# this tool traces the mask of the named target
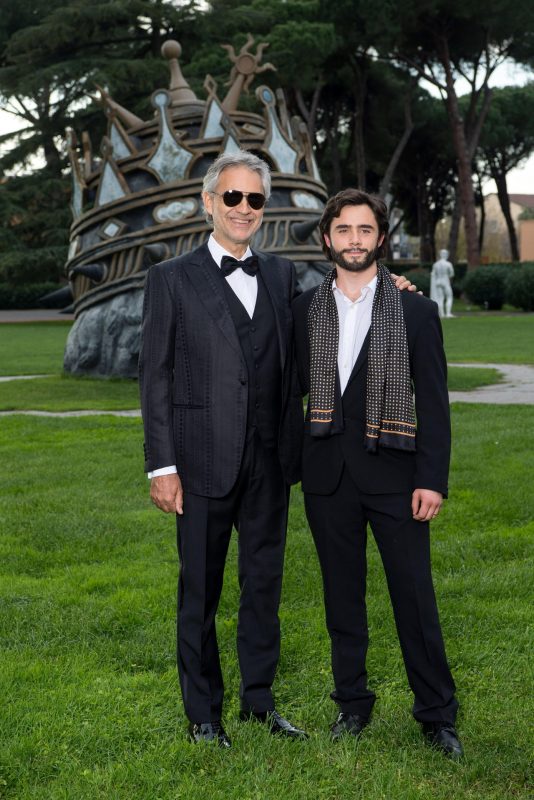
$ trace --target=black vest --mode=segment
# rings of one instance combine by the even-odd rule
[[[273,447],[277,445],[281,411],[282,382],[279,343],[274,312],[267,290],[259,272],[257,273],[258,291],[253,317],[250,318],[245,308],[227,281],[223,278],[225,295],[236,330],[246,364],[248,376],[248,406],[247,427],[257,429],[264,445]]]

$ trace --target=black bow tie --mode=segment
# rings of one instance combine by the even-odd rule
[[[221,265],[221,271],[225,277],[229,276],[235,269],[242,268],[245,273],[252,276],[255,276],[258,270],[258,259],[257,255],[253,255],[243,260],[238,260],[230,256],[222,256]]]

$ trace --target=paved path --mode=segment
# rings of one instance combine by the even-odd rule
[[[53,309],[33,309],[31,310],[0,310],[0,323],[27,322],[56,321],[70,321],[74,320],[74,314],[62,314],[59,310]]]
[[[15,415],[22,415],[55,418],[81,417],[98,416],[102,415],[120,417],[128,417],[133,418],[142,416],[140,409],[133,409],[129,410],[120,410],[116,411],[100,410],[88,410],[66,411],[56,412],[33,410],[18,410],[0,411],[0,416]]]
[[[462,364],[450,364],[450,366],[481,368],[486,367],[493,368],[502,373],[504,379],[501,383],[482,387],[469,391],[449,392],[450,402],[486,403],[495,404],[534,404],[534,365],[513,365],[489,363],[485,364],[464,363]]]
[[[493,368],[502,373],[504,380],[498,384],[482,387],[469,391],[449,393],[450,402],[482,403],[497,404],[519,404],[534,405],[534,366],[528,365],[482,364],[461,364],[455,363],[448,366],[481,368],[486,367]],[[13,414],[56,418],[69,417],[82,417],[104,415],[133,418],[140,417],[140,409],[114,411],[96,410],[84,410],[55,412],[26,410],[0,411],[0,417]],[[6,376],[0,377],[0,382],[5,381],[47,377],[46,375],[30,375],[28,376]]]
[[[47,374],[35,374],[33,375],[26,375],[4,376],[0,376],[0,382],[6,382],[16,380],[27,380],[45,378],[49,377],[53,377],[53,375]]]

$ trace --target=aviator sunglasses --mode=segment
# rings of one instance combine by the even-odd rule
[[[237,207],[242,201],[245,196],[247,199],[248,204],[252,210],[259,210],[265,205],[266,199],[263,194],[254,192],[244,192],[237,190],[228,190],[223,193],[211,192],[213,194],[222,197],[224,204],[228,207]]]

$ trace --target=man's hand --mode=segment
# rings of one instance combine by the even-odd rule
[[[178,475],[175,473],[173,474],[156,476],[151,479],[150,496],[153,503],[164,512],[171,513],[183,514],[183,491],[181,481]]]
[[[437,516],[440,510],[443,501],[443,497],[441,493],[432,490],[424,489],[417,489],[413,492],[412,499],[412,508],[413,518],[418,521],[429,521]]]
[[[393,273],[390,273],[392,278],[394,281],[397,288],[402,291],[406,289],[413,292],[417,290],[417,285],[413,284],[404,276],[399,276]]]

